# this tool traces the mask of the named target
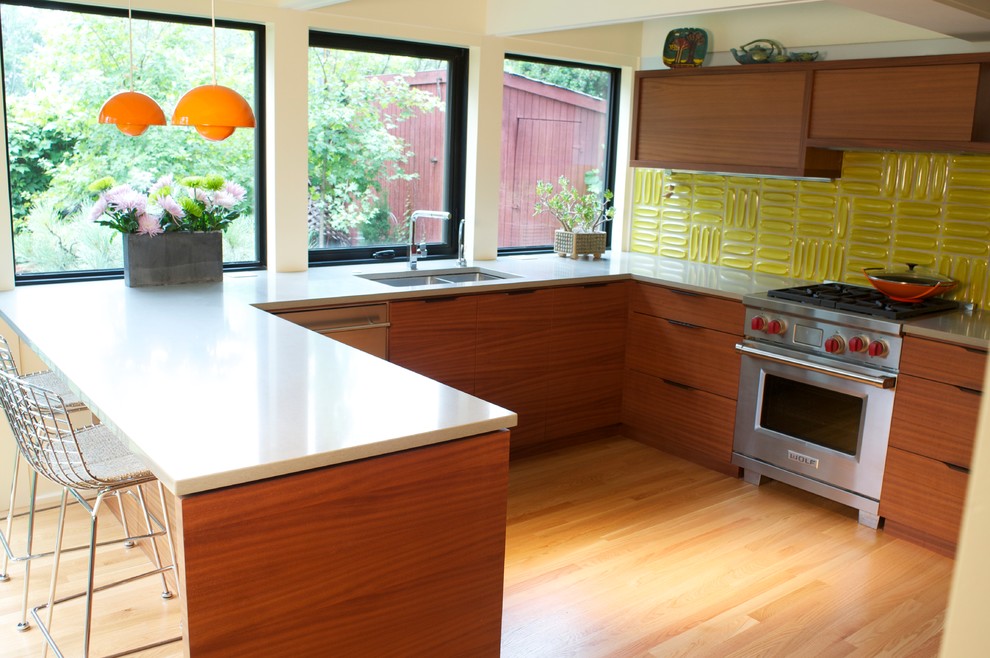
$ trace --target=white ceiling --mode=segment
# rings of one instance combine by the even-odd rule
[[[835,4],[929,30],[936,33],[973,42],[990,41],[990,0],[694,0],[690,2],[677,0],[548,0],[474,0],[487,2],[488,33],[505,36],[538,33],[622,23],[639,22],[683,16],[810,3],[822,5]],[[344,3],[358,4],[372,0],[275,0],[279,7],[301,10],[314,10]]]

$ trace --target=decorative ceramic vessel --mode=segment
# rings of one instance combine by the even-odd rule
[[[123,253],[125,286],[136,287],[223,281],[222,235],[220,231],[209,232],[169,232],[156,235],[149,235],[129,233],[124,235]]]
[[[606,249],[607,236],[605,232],[575,233],[558,228],[555,232],[554,252],[563,257],[568,256],[575,259],[582,255],[590,255],[596,260],[601,258]]]
[[[671,68],[692,67],[697,67],[701,66],[707,54],[708,40],[707,33],[701,28],[679,28],[671,31],[666,37],[662,51],[662,60],[665,65]]]

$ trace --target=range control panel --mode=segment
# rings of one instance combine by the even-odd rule
[[[747,338],[791,348],[804,352],[819,354],[852,363],[862,363],[895,370],[899,364],[901,339],[899,335],[817,319],[767,309],[747,308],[745,334]]]

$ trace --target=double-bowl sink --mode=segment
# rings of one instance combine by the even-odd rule
[[[475,267],[462,267],[438,270],[412,270],[408,271],[366,274],[356,275],[362,278],[394,287],[437,286],[443,286],[518,278],[518,275]]]

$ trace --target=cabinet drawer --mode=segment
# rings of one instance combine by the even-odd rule
[[[687,291],[682,291],[665,287],[639,283],[631,293],[631,311],[659,317],[668,318],[695,325],[738,335],[743,329],[745,318],[745,310],[740,302]]]
[[[906,335],[903,343],[900,370],[904,373],[971,389],[982,390],[986,360],[986,351]]]
[[[902,374],[898,379],[889,445],[940,461],[969,468],[974,443],[981,396],[971,389],[961,389],[955,386]]]
[[[738,468],[731,464],[735,410],[736,402],[698,390],[672,384],[644,373],[628,371],[624,383],[622,420],[632,438],[662,450],[730,475],[738,476]]]
[[[943,463],[896,448],[889,448],[887,457],[879,510],[880,516],[885,517],[892,531],[945,554],[953,554],[958,538],[968,481],[968,474],[950,468]]]
[[[626,363],[627,370],[637,370],[676,383],[689,386],[732,399],[736,399],[738,388],[740,359],[735,350],[737,336],[697,326],[685,325],[669,319],[634,313],[630,318]]]

